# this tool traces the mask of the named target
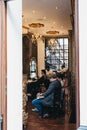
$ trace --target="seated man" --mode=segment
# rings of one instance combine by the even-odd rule
[[[43,83],[46,88],[47,89],[49,85],[50,82],[46,75],[46,71],[43,69],[41,70],[41,74],[42,76],[38,79],[37,80],[37,81],[32,82],[27,85],[27,92],[31,94],[32,97],[30,98],[34,99],[35,98],[37,93],[41,90],[41,86]]]
[[[40,93],[37,95],[37,99],[34,99],[32,102],[33,106],[38,109],[39,115],[42,115],[42,105],[45,106],[49,106],[53,105],[54,97],[54,95],[55,87],[59,87],[60,88],[60,92],[59,93],[61,92],[61,85],[60,81],[57,80],[57,76],[55,72],[54,72],[50,74],[49,77],[51,83],[49,85],[48,90],[47,88],[46,92],[42,93]]]

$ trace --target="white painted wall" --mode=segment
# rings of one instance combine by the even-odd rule
[[[85,0],[79,0],[79,44],[80,48],[79,52],[80,50],[79,56],[80,54],[80,65],[79,63],[80,69],[80,125],[84,125],[87,126],[87,56],[86,58],[87,54],[87,14],[86,16],[87,8],[87,1]]]
[[[8,1],[7,4],[7,130],[22,130],[22,0],[15,0],[11,1]]]

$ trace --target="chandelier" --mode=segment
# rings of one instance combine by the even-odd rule
[[[33,34],[31,39],[32,41],[32,43],[37,43],[37,40],[41,38],[42,38],[42,34],[41,36],[38,32],[34,34]],[[37,27],[37,30],[45,26],[43,25],[45,24],[39,23],[33,23],[29,24],[29,27],[34,28],[36,29]]]
[[[37,33],[35,34],[33,34],[31,39],[32,41],[32,43],[37,43],[37,40],[43,37],[41,36],[43,35],[41,35]]]
[[[58,41],[55,39],[50,39],[48,42],[48,47],[56,47],[58,45]]]
[[[29,24],[29,27],[35,28],[39,28],[44,27],[44,24],[40,23],[33,23]]]

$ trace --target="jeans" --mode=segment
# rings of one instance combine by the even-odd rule
[[[32,103],[34,107],[38,109],[39,115],[43,114],[42,113],[42,105],[41,104],[43,99],[35,99],[31,101],[33,102]]]

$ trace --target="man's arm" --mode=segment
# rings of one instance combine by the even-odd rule
[[[54,86],[51,82],[47,90],[45,91],[47,92],[42,93],[42,96],[46,97],[47,96],[53,91],[54,87]]]

